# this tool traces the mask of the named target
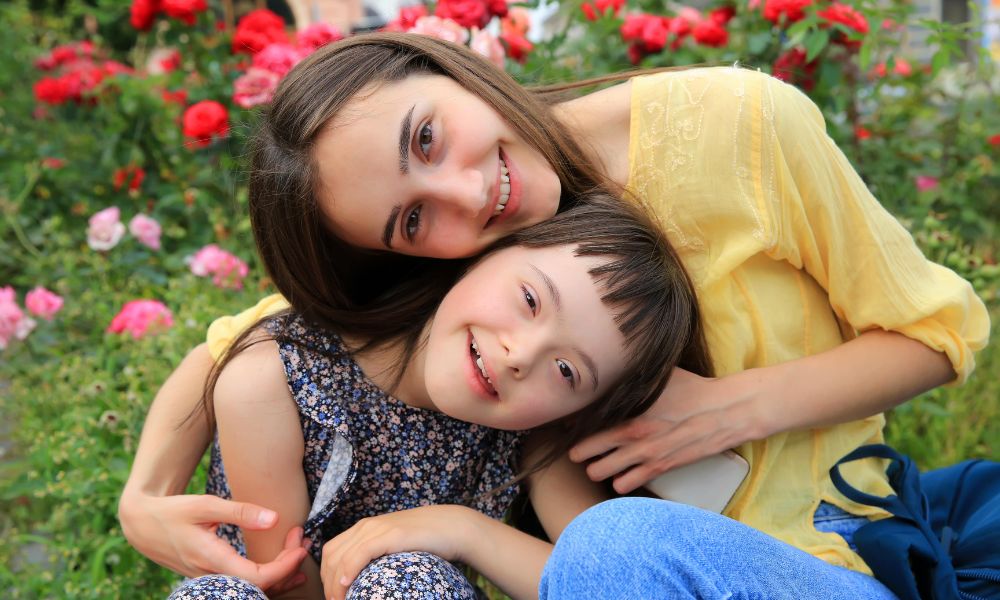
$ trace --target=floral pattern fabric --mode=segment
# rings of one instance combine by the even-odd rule
[[[323,544],[364,518],[427,505],[454,504],[468,506],[492,518],[501,519],[518,492],[518,485],[509,483],[514,477],[524,432],[507,432],[457,420],[441,413],[412,407],[387,394],[367,378],[336,335],[312,327],[300,316],[285,313],[266,322],[265,327],[277,342],[291,393],[299,411],[305,445],[303,468],[313,509],[304,526],[305,535],[312,539],[311,554],[319,564]],[[207,488],[208,493],[231,498],[217,441],[213,445]],[[257,598],[253,595],[233,595],[236,585],[221,595],[179,595],[198,592],[200,578],[185,583],[171,598]],[[245,549],[239,528],[222,524],[217,533],[245,555]],[[382,566],[390,572],[415,573],[424,559],[410,559]],[[205,583],[209,590],[222,585],[217,577]],[[411,583],[422,580],[408,575],[398,579]],[[330,481],[343,482],[334,490]],[[374,597],[396,597],[378,593]]]

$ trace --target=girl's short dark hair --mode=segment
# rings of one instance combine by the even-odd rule
[[[626,369],[604,396],[562,421],[548,426],[559,429],[560,435],[546,437],[558,440],[551,445],[543,459],[528,467],[529,472],[545,466],[586,436],[644,413],[660,396],[675,366],[706,376],[713,374],[694,287],[678,256],[646,209],[595,190],[572,208],[548,220],[507,236],[490,247],[490,251],[513,246],[542,247],[566,245],[575,247],[575,256],[599,257],[605,260],[588,272],[602,289],[602,301],[609,307],[626,342]]]

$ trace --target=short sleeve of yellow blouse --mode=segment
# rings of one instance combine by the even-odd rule
[[[255,305],[243,311],[236,315],[219,317],[212,322],[208,329],[206,339],[209,351],[214,360],[218,360],[232,341],[243,331],[264,317],[276,313],[289,307],[288,303],[280,294],[273,294],[262,299]]]

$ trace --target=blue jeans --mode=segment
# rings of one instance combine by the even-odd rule
[[[624,599],[690,598],[859,600],[866,599],[893,600],[893,594],[874,578],[843,568],[834,566],[754,529],[720,515],[668,501],[646,498],[618,498],[591,508],[576,518],[561,535],[543,572],[539,590],[540,600],[599,598],[603,600]]]

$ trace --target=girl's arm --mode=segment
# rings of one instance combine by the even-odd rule
[[[539,582],[553,545],[467,507],[451,505],[440,505],[407,510],[363,520],[325,545],[323,550],[322,573],[325,594],[340,600],[359,573],[374,559],[385,554],[408,551],[426,551],[448,560],[460,561],[470,566],[516,600],[537,598]],[[600,488],[587,479],[582,467],[564,457],[529,477],[529,490],[533,506],[548,535],[554,541],[570,521],[583,511],[606,498]],[[527,465],[544,449],[538,437],[531,437],[526,445]]]
[[[247,553],[250,561],[263,562],[274,560],[283,550],[288,532],[306,522],[310,506],[302,464],[304,451],[304,444],[298,411],[287,386],[284,368],[274,341],[260,341],[235,356],[221,372],[214,394],[214,406],[224,470],[233,499],[273,507],[277,515],[276,525],[270,529],[242,531]],[[308,555],[302,565],[306,578],[304,585],[274,598],[322,598],[318,567]]]
[[[627,493],[666,471],[753,440],[762,439],[777,432],[838,424],[883,412],[923,392],[948,382],[956,376],[948,357],[896,332],[871,331],[828,351],[773,366],[748,370],[714,380],[676,369],[662,397],[646,414],[620,427],[598,433],[571,449],[570,457],[578,462],[615,450],[586,467],[588,476],[598,482],[620,472],[613,482],[617,492]]]
[[[200,401],[203,387],[213,361],[203,343],[190,352],[157,393],[145,422],[133,465],[120,500],[118,514],[123,533],[132,546],[152,560],[183,575],[191,577],[209,573],[224,572],[239,576],[264,589],[277,590],[297,569],[305,554],[296,539],[290,539],[290,545],[274,562],[258,565],[242,557],[214,533],[214,526],[222,522],[233,523],[246,530],[272,527],[276,519],[273,512],[251,504],[228,501],[209,495],[182,495],[211,437],[204,417],[185,419]]]

